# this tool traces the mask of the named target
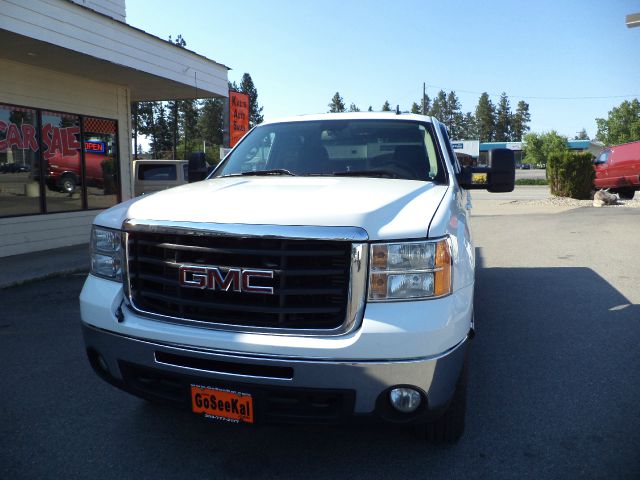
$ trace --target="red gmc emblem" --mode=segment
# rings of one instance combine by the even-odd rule
[[[273,295],[274,291],[273,286],[265,286],[255,285],[253,281],[258,278],[274,278],[274,272],[270,270],[264,270],[231,268],[212,266],[181,265],[179,268],[179,283],[181,287],[189,288],[264,294]]]

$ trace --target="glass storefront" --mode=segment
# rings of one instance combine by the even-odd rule
[[[103,209],[115,205],[121,198],[117,142],[117,122],[113,120],[26,108],[0,104],[0,217],[97,209]]]
[[[42,112],[42,131],[43,157],[45,166],[46,190],[46,212],[50,213],[81,210],[82,206],[82,179],[82,158],[80,148],[80,130],[79,117],[71,115],[49,112]]]
[[[9,216],[36,214],[41,212],[40,202],[39,167],[39,145],[37,131],[37,112],[32,109],[13,107],[0,104],[0,217]]]
[[[120,196],[120,184],[118,164],[117,139],[117,121],[88,117],[84,117],[83,122],[86,178],[87,186],[87,203],[89,209],[100,209],[107,208],[117,203]]]

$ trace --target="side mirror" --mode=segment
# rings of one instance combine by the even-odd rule
[[[467,189],[485,189],[493,193],[511,192],[514,188],[515,182],[515,163],[513,151],[508,149],[493,149],[488,152],[488,163],[487,167],[463,167],[462,171],[458,176],[458,181],[461,187]]]

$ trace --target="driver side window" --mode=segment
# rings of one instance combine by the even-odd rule
[[[602,151],[597,158],[595,163],[598,164],[604,164],[608,162],[610,151]]]

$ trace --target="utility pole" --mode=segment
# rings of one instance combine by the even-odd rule
[[[426,100],[426,84],[427,83],[423,82],[423,87],[422,106],[422,113],[423,115],[427,115]]]

